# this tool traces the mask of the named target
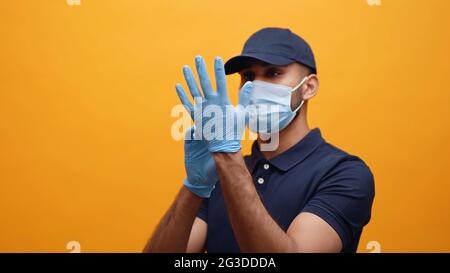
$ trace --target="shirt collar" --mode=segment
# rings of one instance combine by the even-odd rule
[[[263,155],[258,146],[257,140],[252,144],[252,152],[249,158],[248,164],[249,168],[253,171],[257,164],[261,161],[268,161],[270,164],[283,171],[286,171],[290,169],[301,162],[311,154],[320,144],[324,142],[319,128],[313,129],[304,137],[296,144],[281,154],[274,157],[269,160],[266,160]]]

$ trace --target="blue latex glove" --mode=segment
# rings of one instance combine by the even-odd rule
[[[176,90],[181,101],[193,118],[196,129],[196,139],[205,139],[209,152],[238,152],[241,148],[241,139],[245,128],[246,106],[248,106],[250,93],[252,89],[252,82],[246,82],[241,89],[239,95],[239,104],[234,108],[229,101],[225,77],[225,71],[223,62],[220,57],[216,57],[214,66],[215,70],[216,84],[217,92],[214,92],[210,82],[205,63],[201,56],[197,56],[195,60],[196,66],[204,96],[201,95],[192,71],[188,66],[183,66],[183,73],[192,96],[195,102],[194,107],[187,97],[183,87],[179,84],[176,85]]]
[[[194,127],[191,127],[186,131],[184,144],[185,160],[185,166],[187,177],[184,181],[184,185],[192,192],[197,195],[204,198],[209,198],[214,188],[216,183],[219,179],[216,172],[215,163],[210,152],[208,150],[206,143],[202,140],[194,140]]]

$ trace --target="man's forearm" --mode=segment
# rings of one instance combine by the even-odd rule
[[[145,247],[143,252],[185,252],[186,250],[192,226],[199,208],[203,199],[190,192],[184,185],[180,190],[175,200],[158,225],[151,238]]]
[[[242,252],[298,252],[298,247],[294,240],[287,235],[278,225],[269,214],[262,203],[256,190],[253,184],[252,178],[246,167],[241,153],[214,153],[215,164],[219,175],[229,218],[237,241]]]

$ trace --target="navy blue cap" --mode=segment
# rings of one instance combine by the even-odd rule
[[[312,73],[317,74],[316,63],[312,49],[306,41],[288,29],[280,28],[263,28],[249,37],[244,46],[241,55],[233,57],[225,63],[225,71],[227,75],[237,72],[243,69],[249,59],[254,59],[278,66],[284,66],[296,62],[306,66],[312,70]]]

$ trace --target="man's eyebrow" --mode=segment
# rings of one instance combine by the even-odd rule
[[[279,66],[264,62],[259,62],[256,64],[258,64],[266,69],[272,69],[272,68],[276,69],[280,69],[283,67]],[[241,73],[246,73],[250,72],[255,73],[252,70],[253,65],[252,63],[248,63],[237,73],[243,74]]]
[[[263,62],[259,63],[257,63],[261,66],[266,68],[267,67],[278,67],[278,66]],[[253,66],[254,65],[250,64],[245,66],[240,70],[242,71],[247,70],[251,70]]]

